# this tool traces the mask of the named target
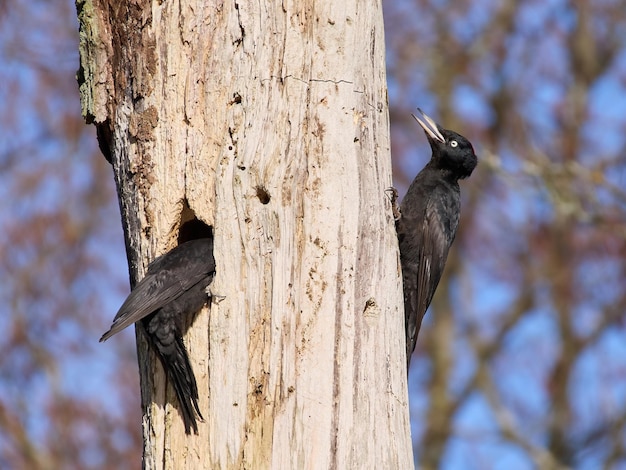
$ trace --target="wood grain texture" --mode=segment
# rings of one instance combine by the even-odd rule
[[[402,291],[393,218],[384,190],[391,185],[391,171],[381,2],[347,1],[222,2],[212,1],[123,2],[94,0],[84,21],[96,33],[82,43],[81,60],[93,60],[83,49],[101,53],[97,64],[89,63],[81,91],[85,114],[95,123],[111,122],[113,163],[120,196],[132,277],[136,279],[150,260],[174,246],[185,203],[203,221],[214,228],[217,274],[211,291],[224,298],[197,316],[185,338],[199,386],[201,408],[205,419],[198,436],[187,436],[160,367],[138,334],[144,413],[145,468],[295,469],[358,468],[406,469],[413,468],[407,399]]]

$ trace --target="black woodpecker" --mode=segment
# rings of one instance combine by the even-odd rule
[[[458,133],[442,128],[419,109],[423,119],[412,115],[424,131],[432,149],[432,158],[412,182],[401,204],[396,225],[399,243],[404,293],[407,363],[408,368],[415,347],[421,323],[442,275],[449,249],[455,237],[458,225],[460,212],[460,191],[458,180],[469,177],[477,164],[477,158],[470,142]]]
[[[207,288],[212,281],[215,273],[215,264],[212,238],[202,238],[183,243],[150,263],[146,275],[134,288],[117,313],[109,330],[100,339],[101,343],[135,322],[141,321],[147,336],[148,342],[159,358],[167,375],[173,386],[179,403],[186,433],[190,434],[192,429],[197,434],[197,419],[203,420],[198,403],[198,392],[196,380],[182,338],[183,316],[195,313],[201,309],[208,299]]]

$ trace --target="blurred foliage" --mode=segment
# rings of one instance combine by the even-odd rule
[[[95,130],[81,119],[75,75],[78,63],[76,14],[72,2],[7,2],[0,7],[0,121],[0,191],[3,203],[0,207],[0,303],[1,307],[0,368],[0,469],[139,468],[141,456],[139,389],[133,341],[130,335],[106,348],[97,340],[129,287],[124,271],[123,240],[111,169],[97,149]]]
[[[442,282],[419,339],[410,377],[414,447],[419,468],[615,468],[626,465],[626,343],[624,337],[626,238],[625,148],[626,125],[626,19],[623,2],[616,0],[577,1],[397,0],[385,2],[389,90],[396,186],[404,189],[430,156],[425,138],[409,116],[418,105],[445,125],[466,135],[475,145],[480,161],[477,171],[462,186],[464,203],[460,230]],[[121,228],[110,167],[98,152],[93,127],[83,125],[74,74],[77,68],[77,22],[71,1],[48,2],[1,2],[0,7],[0,170],[0,251],[2,314],[0,318],[0,468],[138,468],[141,454],[139,387],[131,332],[105,347],[96,342],[127,290]]]
[[[579,1],[399,0],[385,3],[392,143],[398,187],[406,186],[431,155],[424,138],[409,117],[415,106],[422,107],[445,126],[466,135],[476,146],[480,167],[461,187],[464,200],[460,230],[442,283],[420,336],[410,379],[414,444],[418,468],[615,468],[626,465],[626,342],[624,336],[626,245],[626,148],[626,90],[626,5],[619,1]]]

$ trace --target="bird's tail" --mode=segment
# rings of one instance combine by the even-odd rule
[[[177,337],[175,341],[174,348],[170,348],[166,354],[165,351],[159,351],[159,356],[169,379],[173,385],[180,407],[180,411],[182,415],[186,433],[190,435],[192,428],[194,433],[198,435],[197,420],[203,421],[198,402],[198,390],[196,381],[187,352],[181,337]]]

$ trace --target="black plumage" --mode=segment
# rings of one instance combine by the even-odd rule
[[[423,129],[432,148],[432,157],[428,163],[412,182],[400,206],[400,213],[396,225],[399,242],[404,294],[407,362],[407,367],[415,347],[421,323],[442,275],[449,249],[455,237],[458,225],[460,212],[460,191],[458,180],[469,177],[477,164],[477,158],[470,142],[458,133],[444,129],[419,110],[423,119],[413,116]]]
[[[133,323],[141,320],[150,345],[157,354],[176,392],[187,435],[193,430],[197,434],[197,419],[203,420],[199,407],[197,383],[182,339],[183,316],[198,312],[208,299],[207,288],[213,280],[215,269],[212,238],[203,238],[186,242],[157,258],[148,267],[147,274],[134,288],[117,313],[110,329],[99,340],[104,341]]]

